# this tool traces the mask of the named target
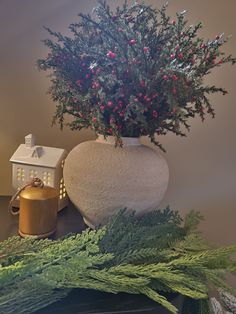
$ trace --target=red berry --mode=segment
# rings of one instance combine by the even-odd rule
[[[145,81],[143,79],[141,82],[140,80],[140,85],[141,87],[145,87],[146,85]]]
[[[152,96],[153,99],[157,97],[158,95],[158,93],[156,93],[153,95]]]
[[[148,53],[150,50],[150,48],[148,47],[144,47],[143,49],[145,53]]]
[[[175,25],[176,23],[175,19],[174,21],[173,19],[171,22],[172,25]]]
[[[107,56],[110,58],[114,59],[116,56],[116,54],[114,52],[110,51],[108,51]]]
[[[175,86],[172,90],[172,93],[175,94],[176,94],[176,91],[177,93]]]
[[[178,78],[174,73],[173,77],[172,77],[175,82],[176,80],[177,82]]]
[[[165,81],[169,78],[168,77],[167,75],[164,75],[163,78]]]
[[[136,44],[136,40],[135,39],[131,39],[129,42],[129,46],[130,44],[131,46]]]
[[[174,59],[175,57],[174,53],[173,55],[172,53],[170,56],[171,59]]]
[[[180,46],[179,48],[179,45],[176,45],[175,49],[176,51],[179,50]]]
[[[93,123],[96,123],[97,122],[97,118],[95,117],[93,117],[92,120]]]
[[[152,116],[155,118],[159,117],[158,116],[158,114],[156,110],[153,110],[152,112]]]
[[[93,81],[92,88],[95,89],[99,89],[100,87],[100,83],[96,81],[94,83]]]
[[[112,107],[113,106],[113,102],[112,101],[108,101],[107,105],[108,107]]]
[[[179,59],[183,59],[183,53],[179,53],[178,56]]]

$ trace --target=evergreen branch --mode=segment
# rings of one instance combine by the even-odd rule
[[[67,296],[70,291],[69,289],[53,289],[43,281],[35,278],[33,281],[30,277],[29,279],[22,281],[18,284],[9,286],[1,290],[0,297],[0,313],[9,314],[15,314],[13,313],[21,314],[25,314],[32,313],[45,307]]]
[[[172,313],[178,314],[177,313],[177,308],[170,303],[166,298],[155,291],[147,287],[143,288],[139,291],[148,297],[156,302],[160,303],[162,305],[166,308]]]
[[[0,313],[9,314],[17,309],[17,313],[31,313],[67,295],[72,288],[86,288],[115,293],[122,292],[145,295],[164,306],[174,314],[178,310],[163,296],[159,292],[172,292],[181,294],[188,297],[201,300],[207,298],[209,287],[219,287],[230,290],[225,282],[224,275],[235,270],[235,263],[229,258],[236,250],[236,246],[211,249],[208,244],[203,241],[196,229],[202,217],[197,213],[191,212],[187,217],[182,227],[179,214],[167,208],[163,211],[157,210],[140,217],[122,210],[104,227],[94,231],[87,230],[80,235],[72,235],[56,241],[45,240],[37,241],[31,239],[21,240],[17,236],[0,243],[1,252],[4,251],[3,262],[0,269]]]
[[[203,219],[203,216],[198,212],[196,212],[192,210],[185,216],[184,224],[184,228],[187,234],[189,234],[196,231],[200,223]]]

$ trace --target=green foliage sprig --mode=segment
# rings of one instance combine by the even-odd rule
[[[77,235],[72,235],[56,241],[44,240],[21,239],[17,236],[0,243],[0,313],[9,314],[14,312],[20,314],[32,313],[37,310],[64,297],[74,288],[89,288],[113,293],[124,292],[134,294],[143,294],[165,307],[172,313],[177,313],[177,309],[168,300],[164,293],[178,293],[196,300],[200,300],[199,307],[208,297],[208,293],[211,287],[220,287],[224,289],[229,289],[224,280],[224,275],[228,272],[235,272],[236,264],[230,257],[236,250],[236,246],[213,248],[204,242],[197,230],[201,217],[198,213],[190,212],[183,222],[178,213],[167,208],[163,210],[157,210],[139,217],[122,209],[106,226],[93,231],[88,229]]]
[[[144,3],[133,2],[130,6],[126,0],[122,7],[117,7],[116,11],[112,12],[105,1],[98,1],[99,5],[94,10],[92,15],[79,14],[80,21],[69,26],[71,37],[46,29],[54,39],[48,39],[43,42],[50,50],[49,54],[43,59],[38,60],[38,66],[40,70],[50,71],[52,84],[49,92],[57,105],[54,121],[59,121],[62,128],[66,115],[72,118],[68,124],[72,129],[92,128],[97,133],[115,136],[117,143],[122,144],[120,137],[147,135],[156,145],[160,145],[155,139],[155,134],[162,135],[170,131],[181,136],[185,135],[181,127],[189,129],[188,118],[198,115],[203,121],[207,113],[214,117],[214,111],[208,98],[209,94],[220,92],[226,94],[225,89],[212,86],[206,86],[202,79],[215,68],[226,63],[235,63],[236,59],[231,56],[225,56],[221,49],[228,39],[221,35],[206,41],[197,35],[202,25],[188,26],[184,11],[177,14],[175,21],[167,14],[165,5],[159,9],[155,9]]]

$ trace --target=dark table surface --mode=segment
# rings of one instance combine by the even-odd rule
[[[66,298],[36,312],[38,314],[75,314],[79,313],[96,314],[128,313],[151,314],[168,314],[168,311],[153,301],[142,295],[131,295],[123,293],[115,294],[111,294],[92,290],[78,289],[74,289]],[[81,216],[76,208],[70,203],[67,207],[60,211],[58,215],[57,226],[57,230],[52,238],[56,239],[69,233],[78,233],[85,229],[86,227]],[[13,216],[9,213],[7,208],[10,197],[0,196],[0,242],[11,236],[18,234],[18,216]],[[173,297],[172,303],[179,309],[179,313],[181,313],[182,297]]]

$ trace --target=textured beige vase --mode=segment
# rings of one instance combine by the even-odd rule
[[[67,192],[71,200],[80,211],[84,218],[86,224],[93,228],[101,224],[105,224],[110,216],[117,212],[121,208],[128,207],[126,208],[135,210],[139,214],[157,208],[165,193],[168,185],[169,173],[167,162],[158,152],[148,147],[141,144],[138,138],[122,138],[123,142],[123,147],[115,147],[114,143],[114,139],[111,135],[105,140],[103,136],[99,136],[97,140],[84,142],[75,147],[66,158],[64,168],[64,180]]]

